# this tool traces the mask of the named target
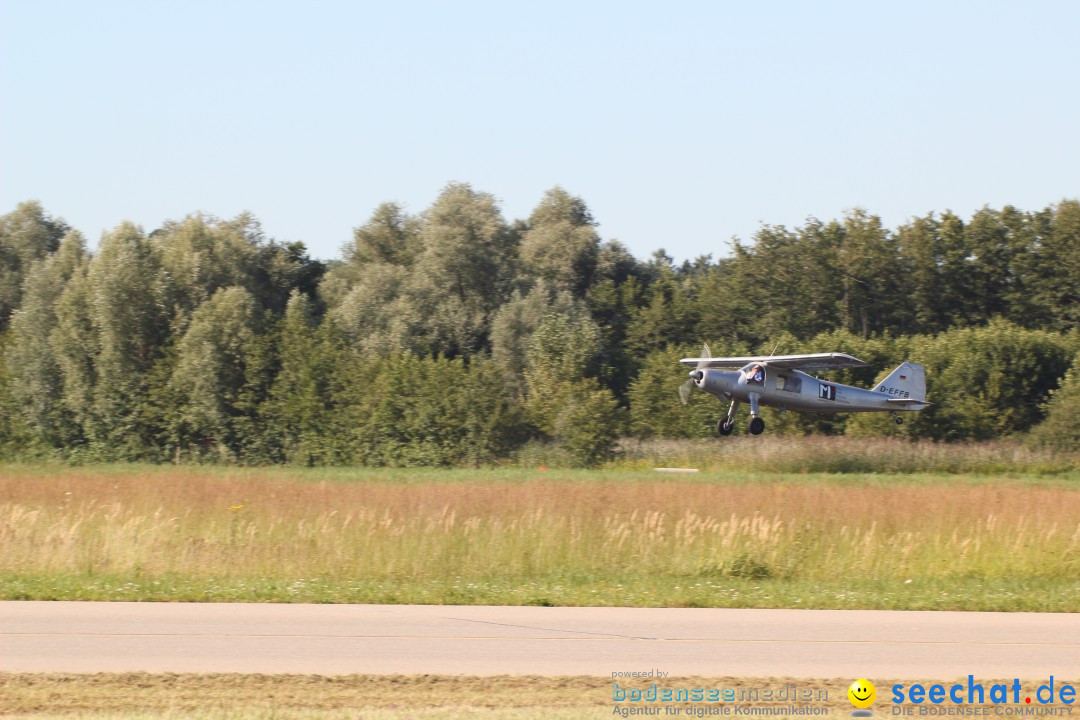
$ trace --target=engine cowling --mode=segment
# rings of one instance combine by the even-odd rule
[[[697,388],[718,397],[728,396],[740,376],[740,372],[717,369],[707,369],[694,371],[700,377],[692,377]]]

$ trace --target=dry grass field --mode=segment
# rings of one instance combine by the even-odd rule
[[[499,718],[555,717],[559,718],[596,717],[596,709],[610,703],[610,684],[603,678],[579,677],[551,678],[546,677],[344,676],[216,674],[212,675],[123,673],[84,675],[58,674],[0,674],[0,716],[37,718],[179,718],[311,718],[445,718],[481,716]]]
[[[592,471],[489,470],[458,471],[227,469],[217,468],[0,466],[0,598],[47,599],[250,601],[947,609],[1080,611],[1080,486],[1067,479],[1017,476],[702,473],[691,478],[623,469]]]

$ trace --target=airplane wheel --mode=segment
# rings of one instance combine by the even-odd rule
[[[759,417],[754,417],[749,424],[749,432],[753,435],[759,435],[765,430],[765,423],[763,419]]]
[[[728,436],[732,434],[734,427],[734,423],[725,417],[720,419],[717,424],[717,431],[720,436]]]
[[[904,423],[904,419],[901,417],[896,417],[895,416],[894,421],[897,425],[901,425]]]

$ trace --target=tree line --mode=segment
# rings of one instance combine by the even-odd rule
[[[558,187],[548,191],[526,220],[506,221],[492,195],[452,182],[425,211],[413,215],[394,203],[381,204],[344,247],[340,260],[312,260],[303,244],[274,242],[248,213],[227,221],[196,213],[148,232],[127,222],[104,234],[92,254],[81,234],[31,201],[0,217],[0,449],[6,457],[398,465],[482,464],[508,458],[531,444],[551,445],[583,465],[610,458],[620,435],[706,437],[722,407],[699,394],[683,408],[675,391],[686,375],[676,361],[708,341],[716,353],[844,351],[870,361],[872,367],[834,374],[837,381],[869,384],[904,358],[926,364],[931,407],[900,428],[871,415],[810,419],[792,414],[770,418],[770,427],[793,433],[901,434],[945,440],[981,439],[1032,432],[1042,442],[1076,448],[1080,385],[1073,366],[1080,347],[1080,201],[1066,200],[1038,211],[983,208],[965,220],[950,212],[926,214],[892,230],[862,209],[827,222],[811,218],[798,228],[765,225],[746,243],[735,241],[730,255],[676,263],[661,250],[641,261],[615,240],[602,240],[586,202]]]

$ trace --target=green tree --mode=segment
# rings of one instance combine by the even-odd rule
[[[805,339],[839,328],[841,320],[838,310],[843,293],[844,275],[838,271],[840,251],[843,245],[844,233],[840,227],[822,222],[815,218],[811,218],[798,229],[799,242],[793,250],[803,257],[803,264],[790,278],[790,288],[797,289],[797,294],[789,294],[784,297],[791,305],[792,313],[781,327],[796,338]]]
[[[260,223],[249,213],[244,213],[231,220],[221,220],[201,214],[192,214],[180,221],[169,221],[151,234],[150,241],[158,255],[166,282],[165,291],[174,332],[182,333],[195,309],[222,288],[236,286],[247,288],[261,308],[281,313],[294,288],[312,296],[326,266],[311,259],[302,243],[277,243],[265,238]]]
[[[147,439],[136,422],[139,404],[143,397],[145,376],[156,360],[169,335],[168,315],[165,306],[166,287],[157,250],[148,240],[141,229],[130,223],[124,223],[102,238],[98,251],[89,264],[86,275],[90,317],[96,355],[93,359],[94,383],[92,390],[93,422],[83,429],[91,441],[129,457],[145,447]]]
[[[753,271],[753,259],[745,246],[735,243],[733,256],[721,259],[702,276],[698,282],[696,302],[699,306],[699,313],[693,329],[698,336],[688,339],[687,346],[698,345],[705,337],[727,344],[749,343],[759,341],[765,334],[757,327],[755,306],[761,299],[758,289],[750,281]]]
[[[903,271],[907,273],[904,284],[912,306],[913,322],[904,324],[904,329],[924,333],[939,332],[955,325],[965,326],[977,322],[984,322],[990,318],[978,306],[977,289],[980,283],[977,269],[970,263],[972,238],[961,219],[947,211],[939,218],[932,213],[901,227],[897,234]]]
[[[903,266],[900,262],[896,239],[882,224],[880,218],[859,208],[846,214],[842,224],[842,238],[838,244],[835,271],[841,276],[841,294],[838,305],[842,327],[864,337],[903,325],[909,309],[902,283],[905,274]]]
[[[1043,327],[1059,330],[1066,330],[1080,326],[1080,200],[1064,200],[1057,205],[1036,214],[1034,221],[1038,236],[1032,269],[1036,276],[1030,286],[1035,311],[1046,318]]]
[[[283,313],[294,289],[311,298],[317,297],[319,284],[327,269],[326,263],[311,258],[303,242],[280,243],[272,240],[260,244],[254,281],[249,287],[260,307],[277,315]]]
[[[579,297],[584,297],[592,283],[596,272],[600,243],[593,219],[584,201],[567,193],[564,189],[557,187],[546,192],[541,202],[528,219],[528,230],[522,235],[520,253],[526,275],[543,280],[556,289],[570,292]]]
[[[927,399],[934,404],[914,415],[905,425],[905,431],[912,436],[946,440],[986,440],[1025,432],[1043,419],[1046,399],[1065,373],[1074,351],[1063,336],[1045,331],[1030,330],[999,320],[982,327],[954,329],[936,336],[910,337],[910,359],[925,365],[927,372]]]
[[[965,244],[970,254],[969,283],[972,310],[969,314],[971,321],[984,323],[995,317],[1004,317],[1017,321],[1012,315],[1013,305],[1018,298],[1017,255],[1024,252],[1023,235],[1014,229],[1017,211],[1009,205],[1001,211],[995,211],[985,207],[976,212],[965,227]],[[1026,220],[1020,218],[1021,223],[1026,225]]]
[[[13,386],[16,382],[12,376],[8,334],[0,332],[0,457],[8,459],[24,456],[27,450],[33,448],[36,443],[35,434],[27,424],[19,402],[13,396]]]
[[[221,460],[235,460],[241,452],[245,438],[243,418],[254,410],[243,394],[251,382],[253,349],[259,331],[256,304],[251,294],[241,286],[221,289],[194,311],[188,328],[177,344],[177,357],[169,385],[180,401],[172,419],[174,425],[173,434],[180,448],[196,456],[209,456]]]
[[[159,257],[162,270],[168,278],[167,295],[171,305],[170,314],[174,319],[176,331],[183,332],[196,308],[206,301],[219,289],[232,286],[250,286],[257,263],[259,237],[261,233],[256,221],[249,215],[243,215],[234,222],[224,223],[204,214],[192,214],[180,221],[168,221],[159,229],[151,233],[150,241]]]
[[[585,381],[577,381],[569,386],[552,424],[552,434],[559,444],[579,464],[585,466],[597,465],[614,457],[616,445],[625,425],[624,412],[610,391]]]
[[[97,360],[100,344],[93,322],[91,285],[88,278],[89,262],[88,258],[77,265],[55,304],[56,326],[50,333],[49,340],[53,355],[59,367],[62,379],[62,392],[60,397],[65,411],[70,415],[84,440],[91,436],[98,423],[92,393],[97,381]]]
[[[1062,381],[1059,388],[1051,392],[1049,399],[1044,409],[1046,419],[1032,429],[1031,438],[1036,444],[1068,452],[1075,452],[1080,446],[1080,356],[1075,356],[1071,367]]]
[[[609,240],[601,243],[597,251],[597,260],[595,270],[596,281],[609,280],[618,286],[632,278],[639,278],[644,272],[636,259],[622,243],[617,240]]]
[[[523,441],[527,427],[520,408],[500,381],[497,368],[487,360],[478,359],[466,364],[462,358],[422,358],[406,353],[368,362],[360,369],[371,381],[353,385],[363,387],[353,403],[347,403],[347,411],[355,422],[354,442],[357,460],[363,464],[402,466],[481,464],[505,456]]]
[[[538,427],[548,434],[555,435],[554,424],[570,387],[576,382],[595,375],[600,335],[599,329],[587,315],[580,312],[572,315],[549,313],[541,320],[530,341],[525,377],[528,390],[528,405]]]
[[[1038,301],[1036,290],[1043,260],[1038,254],[1039,240],[1036,224],[1032,213],[1021,211],[1009,204],[1000,211],[984,210],[976,213],[968,227],[973,236],[972,244],[976,249],[976,266],[980,268],[981,281],[987,285],[985,293],[979,294],[988,302],[996,302],[995,293],[999,293],[1005,308],[1003,314],[1007,319],[1019,325],[1030,328],[1044,328],[1052,318],[1047,308]],[[983,252],[986,235],[1000,235],[1000,238],[990,240],[991,252]],[[1010,259],[1007,266],[996,264],[1001,257]],[[1001,249],[993,247],[998,243],[1005,245]]]
[[[72,231],[66,235],[57,251],[32,264],[26,275],[22,304],[12,317],[11,342],[6,354],[10,369],[12,398],[19,406],[26,423],[35,430],[40,440],[50,447],[61,447],[78,443],[79,434],[73,418],[63,405],[63,374],[52,344],[52,337],[58,326],[57,305],[68,281],[86,262],[85,241],[80,233]]]
[[[384,239],[396,225],[388,229],[385,205],[354,240],[349,261],[331,269],[319,292],[329,305],[332,318],[352,346],[372,355],[409,351],[422,355],[466,356],[488,348],[492,320],[499,307],[509,298],[512,287],[517,235],[503,220],[493,196],[475,191],[467,184],[451,183],[420,219],[415,240],[411,237],[413,223],[400,220],[402,232],[407,231],[410,251],[402,256],[386,255],[383,242],[370,239],[374,234]]]
[[[529,364],[529,354],[534,334],[546,316],[551,315],[582,317],[588,313],[587,308],[568,291],[557,291],[542,280],[524,297],[518,290],[497,312],[493,321],[491,334],[492,358],[510,387],[518,397],[524,396],[526,389],[525,375]]]
[[[624,413],[609,390],[599,386],[595,379],[596,363],[600,348],[600,330],[584,312],[571,315],[547,314],[533,334],[525,376],[528,393],[526,408],[532,421],[544,435],[558,443],[581,465],[593,465],[612,457],[615,444],[624,425]]]
[[[697,357],[701,347],[683,346],[654,351],[646,357],[640,371],[629,388],[631,434],[640,438],[673,437],[705,438],[715,435],[717,420],[727,412],[727,407],[708,394],[695,390],[689,395],[687,406],[682,405],[678,392],[679,385],[687,381],[689,370],[678,363],[682,357]],[[723,353],[741,354],[746,349],[724,346],[719,350]]]
[[[354,229],[352,240],[342,248],[343,258],[329,269],[319,288],[319,294],[330,307],[338,307],[352,289],[363,286],[372,275],[388,274],[396,276],[399,281],[407,274],[403,271],[414,263],[421,250],[419,233],[421,226],[419,219],[409,215],[395,203],[384,203],[376,208],[370,219],[363,225]]]
[[[664,251],[656,251],[646,267],[647,286],[632,314],[626,330],[626,349],[632,356],[643,357],[654,350],[664,348],[671,344],[686,344],[698,341],[701,307],[695,301],[692,283],[672,264],[671,259]]]
[[[431,208],[425,211],[421,233],[422,250],[410,275],[407,290],[409,301],[425,309],[425,316],[416,331],[427,339],[428,352],[452,356],[467,355],[487,347],[491,323],[497,310],[510,296],[517,236],[503,220],[494,197],[474,190],[466,184],[453,183],[447,186]]]
[[[347,358],[331,323],[318,324],[311,300],[299,290],[294,290],[283,319],[278,348],[280,367],[267,400],[260,409],[261,426],[274,436],[264,454],[270,456],[277,452],[288,462],[303,465],[337,464],[346,460],[350,451],[342,447],[342,431],[340,413],[341,397],[335,382],[339,368],[347,365]]]
[[[408,266],[414,262],[421,249],[420,236],[421,225],[417,218],[409,215],[396,203],[384,203],[375,210],[370,220],[364,225],[354,229],[353,240],[344,249],[344,260],[346,264],[361,267],[373,263],[385,263]]]
[[[639,361],[628,349],[626,343],[632,310],[640,304],[645,288],[641,278],[642,270],[634,258],[619,241],[607,241],[599,247],[594,279],[585,299],[592,317],[601,330],[599,365],[604,368],[602,381],[621,401],[625,402],[627,390],[633,377],[636,373]]]
[[[11,313],[20,306],[24,277],[32,265],[57,249],[61,239],[70,229],[63,220],[48,216],[37,201],[22,202],[10,213],[0,216],[0,332],[7,327]]]
[[[336,304],[332,304],[328,312],[330,318],[351,347],[370,355],[383,355],[404,350],[425,353],[428,349],[422,330],[425,316],[430,309],[413,301],[405,291],[410,278],[408,269],[385,263],[374,263],[366,266],[362,281],[350,287]],[[336,283],[338,278],[331,270],[330,284]],[[333,297],[323,294],[324,298],[332,301]]]

